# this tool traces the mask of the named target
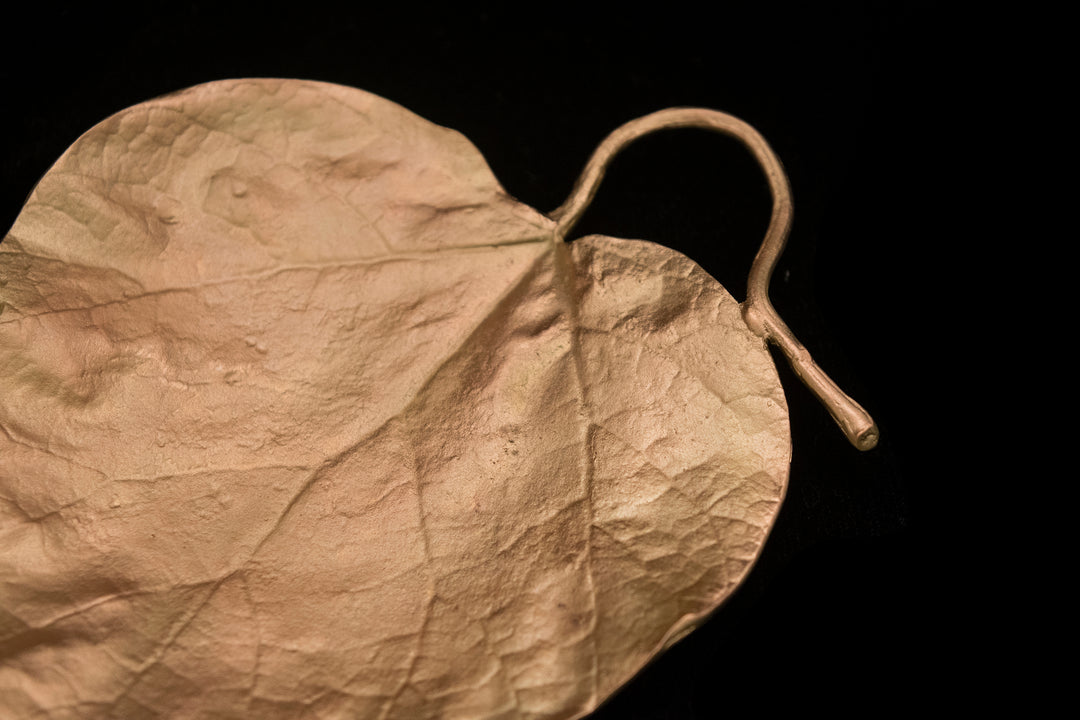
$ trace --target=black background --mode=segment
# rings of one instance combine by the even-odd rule
[[[510,194],[544,212],[560,205],[592,149],[608,132],[629,119],[672,105],[722,109],[749,121],[767,138],[789,171],[795,199],[795,226],[771,290],[778,311],[829,374],[874,415],[882,431],[881,445],[867,454],[851,448],[816,401],[775,354],[791,410],[794,457],[789,495],[763,555],[743,588],[702,628],[661,657],[596,714],[598,718],[711,718],[734,712],[863,710],[924,701],[954,684],[954,666],[967,656],[964,610],[952,594],[960,576],[954,548],[936,531],[944,472],[940,444],[948,429],[935,422],[933,379],[941,332],[933,318],[946,206],[942,201],[941,127],[950,125],[956,94],[955,42],[931,6],[913,3],[744,8],[719,3],[699,12],[665,3],[650,9],[613,8],[610,15],[553,4],[508,10],[336,7],[307,3],[242,7],[188,2],[161,10],[47,6],[29,8],[30,19],[7,27],[0,72],[5,105],[0,122],[0,225],[6,232],[38,178],[81,133],[114,112],[159,95],[209,80],[254,76],[293,77],[341,83],[376,93],[471,138]],[[747,272],[766,225],[770,202],[762,175],[735,142],[699,131],[678,131],[645,139],[621,155],[577,231],[652,240],[687,253],[742,300]]]

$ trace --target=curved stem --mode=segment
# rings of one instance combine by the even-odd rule
[[[855,447],[866,451],[876,445],[878,438],[877,426],[867,412],[837,386],[821,369],[775,311],[768,296],[768,287],[791,226],[793,210],[789,183],[780,161],[761,135],[748,124],[728,114],[701,108],[673,108],[654,113],[629,122],[616,129],[595,150],[566,201],[549,215],[556,222],[558,235],[563,238],[580,218],[595,195],[610,162],[619,151],[640,137],[659,130],[684,127],[704,128],[728,135],[740,141],[751,151],[766,175],[773,201],[771,219],[764,239],[752,265],[748,281],[747,299],[742,305],[744,319],[752,331],[780,348],[799,377],[817,396]]]

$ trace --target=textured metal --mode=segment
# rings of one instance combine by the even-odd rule
[[[655,244],[596,236],[562,242],[574,211],[545,216],[507,196],[465,137],[358,89],[292,80],[236,80],[206,84],[125,110],[84,134],[44,177],[0,248],[0,623],[0,714],[9,718],[174,717],[574,718],[586,715],[656,655],[712,612],[737,586],[758,556],[784,496],[790,458],[787,408],[771,357],[733,298],[690,259]]]

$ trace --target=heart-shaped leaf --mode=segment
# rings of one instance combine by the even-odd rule
[[[468,140],[364,91],[313,82],[250,80],[207,84],[122,111],[82,136],[40,182],[0,250],[0,687],[4,718],[183,717],[570,718],[587,713],[730,594],[756,559],[784,495],[790,452],[786,405],[770,356],[728,293],[689,259],[655,244],[593,236],[566,245],[555,221],[508,197]]]

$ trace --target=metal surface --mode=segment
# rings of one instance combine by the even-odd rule
[[[0,705],[11,718],[133,715],[148,709],[165,716],[293,718],[305,714],[388,718],[581,718],[719,606],[746,577],[773,524],[786,488],[791,453],[786,401],[761,335],[784,338],[763,293],[790,220],[790,202],[780,165],[758,136],[737,120],[713,111],[666,111],[626,125],[601,145],[567,204],[548,218],[508,196],[469,141],[377,96],[340,86],[287,79],[213,82],[124,110],[82,136],[40,183],[0,250],[0,541],[13,550],[0,559],[2,626]],[[743,307],[689,258],[652,243],[595,236],[563,243],[615,151],[642,133],[682,123],[724,128],[755,148],[774,188],[774,217]]]

